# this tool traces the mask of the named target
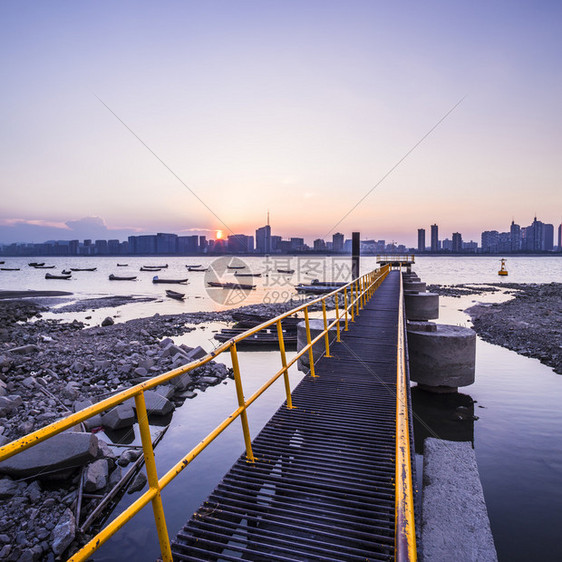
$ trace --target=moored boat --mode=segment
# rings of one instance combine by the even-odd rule
[[[42,264],[44,265],[39,265],[31,266],[37,269],[53,269],[57,266],[53,265],[46,265]]]
[[[185,296],[185,294],[171,290],[166,290],[166,295],[171,298],[178,300],[184,300]]]
[[[44,262],[38,263],[40,262],[30,262],[28,265],[32,267],[40,267],[45,265],[45,263]],[[0,263],[4,263],[2,262],[0,262]]]
[[[243,265],[227,265],[227,268],[230,269],[243,269],[247,266]]]
[[[161,265],[145,265],[141,267],[143,267],[149,269],[161,269],[168,268],[168,264],[165,264]]]
[[[4,267],[0,268],[0,270],[7,271],[18,271],[21,269],[19,268],[13,268]]]
[[[125,264],[117,263],[117,266],[120,267],[127,267],[128,265],[129,264]]]
[[[187,278],[181,279],[164,279],[157,277],[159,276],[154,276],[152,280],[153,283],[160,283],[179,284],[183,284],[187,283],[188,279]]]
[[[192,266],[186,266],[189,272],[204,272],[208,270],[208,268],[204,268]]]
[[[57,275],[57,274],[46,273],[45,275],[45,279],[67,279],[67,280],[71,278],[71,274],[70,273],[66,274],[61,274]]]
[[[345,283],[335,282],[321,282],[316,279],[310,284],[300,284],[294,287],[300,293],[309,293],[320,294],[329,293],[336,290],[345,285]]]
[[[255,289],[255,285],[235,283],[228,282],[226,283],[207,281],[208,285],[215,288],[235,289],[250,290]]]
[[[69,270],[65,270],[67,269],[61,271],[62,276],[63,275],[70,275],[73,273]]]
[[[75,271],[73,272],[82,271],[95,271],[98,269],[95,267],[91,268],[70,268],[70,271]]]
[[[149,272],[157,272],[164,268],[159,267],[145,266],[141,266],[140,271]]]
[[[235,276],[240,277],[260,277],[263,275],[260,273],[241,273],[237,271],[234,274]]]
[[[295,273],[295,270],[293,269],[277,269],[277,271],[278,273],[291,274]]]
[[[113,274],[110,274],[109,276],[109,280],[113,280],[132,281],[137,279],[137,277],[135,276],[117,276]]]
[[[196,268],[201,268],[201,264],[189,264],[185,266],[189,269],[192,268],[198,269]]]

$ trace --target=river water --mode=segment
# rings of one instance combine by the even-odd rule
[[[477,339],[476,382],[451,398],[432,398],[413,389],[417,465],[420,469],[423,438],[428,435],[473,442],[499,559],[503,561],[562,560],[562,545],[557,537],[562,526],[562,378],[540,362]],[[2,267],[20,267],[20,271],[0,271],[0,289],[45,289],[73,291],[71,299],[115,295],[153,296],[157,300],[84,313],[63,314],[56,317],[94,324],[110,313],[118,322],[136,317],[204,310],[218,310],[246,304],[294,299],[297,305],[300,301],[292,285],[314,279],[346,280],[349,273],[349,258],[242,258],[247,270],[263,274],[253,280],[256,290],[232,295],[229,299],[205,289],[207,273],[188,273],[185,264],[212,266],[220,280],[237,280],[224,263],[213,266],[213,258],[172,258],[44,258],[57,272],[66,267],[97,267],[97,272],[76,272],[70,281],[44,280],[45,271],[28,268],[28,259],[6,258]],[[170,536],[174,536],[201,502],[205,499],[244,449],[240,426],[235,422],[162,493]],[[162,475],[237,406],[233,382],[228,379],[224,384],[210,388],[175,411],[168,431],[156,450],[158,473]],[[500,260],[494,257],[418,257],[414,269],[425,282],[443,284],[476,283],[496,283]],[[154,560],[160,555],[151,509],[147,507],[96,553],[95,560]],[[508,275],[506,282],[539,283],[562,282],[562,257],[510,257],[507,262]],[[245,395],[250,396],[281,364],[276,352],[245,352],[240,355]],[[470,326],[469,317],[462,311],[476,302],[496,302],[509,297],[500,293],[440,298],[440,322]],[[252,435],[256,434],[284,399],[282,384],[276,384],[248,410]],[[187,294],[182,303],[165,298],[163,286],[151,283],[153,274],[139,271],[140,265],[156,265],[162,261],[170,266],[156,274],[168,278],[189,278],[189,285],[169,286]],[[225,325],[213,322],[175,340],[212,349],[212,332]],[[475,399],[474,412],[479,419],[473,422],[453,422],[450,415],[457,405],[471,403]],[[109,281],[108,274],[137,275],[137,282]],[[139,443],[137,428],[119,438],[124,442]],[[361,270],[366,272],[376,267],[374,258],[362,258]],[[118,511],[136,500],[138,493],[126,496],[119,502]],[[296,370],[290,373],[292,387],[303,377]],[[292,276],[278,274],[276,269],[297,269]],[[154,436],[163,428],[152,426]],[[117,267],[118,262],[129,264],[125,267]]]

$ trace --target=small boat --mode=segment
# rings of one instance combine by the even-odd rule
[[[255,285],[246,284],[232,283],[230,282],[224,283],[208,281],[208,286],[216,288],[235,289],[250,290],[255,289]]]
[[[227,265],[227,268],[230,269],[243,269],[247,266],[243,265]]]
[[[135,280],[138,278],[135,276],[117,276],[113,274],[110,274],[109,276],[109,280],[115,280],[130,281]]]
[[[118,263],[117,266],[120,267],[126,267],[129,265],[127,264],[122,264]]]
[[[66,274],[61,274],[59,275],[48,273],[45,274],[45,279],[67,279],[67,280],[71,278],[71,274],[70,273]]]
[[[179,284],[183,284],[187,283],[188,279],[187,278],[183,279],[164,279],[157,277],[159,276],[154,276],[152,280],[153,283],[160,283]]]
[[[260,277],[263,275],[260,273],[243,273],[235,272],[234,275],[238,277]]]
[[[189,272],[204,272],[208,270],[208,268],[204,268],[192,266],[186,266]]]
[[[28,264],[28,265],[32,267],[40,267],[45,265],[45,263],[43,262],[40,263],[36,262],[32,262]],[[3,263],[5,262],[0,262]]]
[[[316,279],[310,284],[299,284],[294,288],[300,293],[309,293],[320,294],[329,293],[345,285],[345,283],[335,282],[322,282]]]
[[[73,272],[82,271],[95,271],[98,269],[95,267],[91,268],[70,268],[70,271],[75,271]]]
[[[53,265],[35,265],[37,266],[32,266],[35,267],[37,269],[53,269],[57,266]]]
[[[72,272],[69,270],[62,270],[61,273],[63,275],[71,275]]]
[[[185,266],[189,269],[191,268],[195,268],[196,269],[201,268],[201,264],[195,264],[197,265],[191,264]]]
[[[18,271],[21,269],[19,268],[12,268],[2,267],[4,268],[0,268],[0,270],[7,271]]]
[[[185,296],[185,294],[171,290],[166,290],[166,295],[171,298],[178,300],[184,300]]]
[[[154,272],[161,271],[162,268],[160,267],[142,266],[140,269],[140,271],[150,272]]]
[[[291,274],[295,273],[295,270],[293,269],[277,269],[277,271],[278,273]]]
[[[4,264],[6,262],[4,261],[0,261],[0,264]]]
[[[501,259],[501,266],[499,272],[498,270],[498,275],[503,276],[507,276],[508,274],[508,272],[505,265],[506,259]]]
[[[165,265],[155,265],[153,266],[149,265],[141,266],[148,269],[159,269],[168,268],[168,264],[163,264]]]

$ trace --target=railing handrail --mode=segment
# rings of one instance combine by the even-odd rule
[[[146,465],[149,489],[113,520],[90,541],[68,560],[85,560],[145,506],[152,501],[163,561],[172,560],[170,547],[160,494],[162,489],[176,476],[209,444],[229,426],[236,418],[241,417],[246,445],[248,462],[254,462],[245,410],[280,377],[284,375],[288,407],[292,407],[288,375],[289,368],[305,353],[309,353],[311,375],[315,377],[312,347],[326,335],[326,348],[328,352],[328,331],[337,324],[337,341],[340,337],[340,323],[344,318],[346,331],[349,317],[351,322],[389,272],[391,266],[385,266],[361,276],[326,294],[283,313],[230,339],[202,358],[138,384],[117,394],[0,447],[0,462],[65,430],[130,398],[134,398]],[[144,396],[144,392],[206,364],[229,349],[233,359],[234,376],[239,406],[162,477],[157,476]],[[239,369],[237,363],[236,343],[277,323],[280,350],[283,366],[248,399],[244,399]],[[307,343],[290,362],[286,362],[282,327],[282,320],[302,310],[305,312]],[[324,330],[316,337],[311,340],[307,309],[319,303],[323,304]],[[335,297],[336,319],[327,324],[325,301]],[[343,292],[345,304],[340,315],[338,295]]]
[[[401,562],[413,562],[417,561],[414,509],[413,486],[412,479],[408,403],[405,354],[404,295],[402,279],[402,271],[400,271],[400,290],[398,318],[397,367],[396,407],[395,492],[395,560]]]

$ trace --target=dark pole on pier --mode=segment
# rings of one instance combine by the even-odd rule
[[[356,279],[359,275],[360,269],[360,232],[353,232],[352,235],[352,279]]]

